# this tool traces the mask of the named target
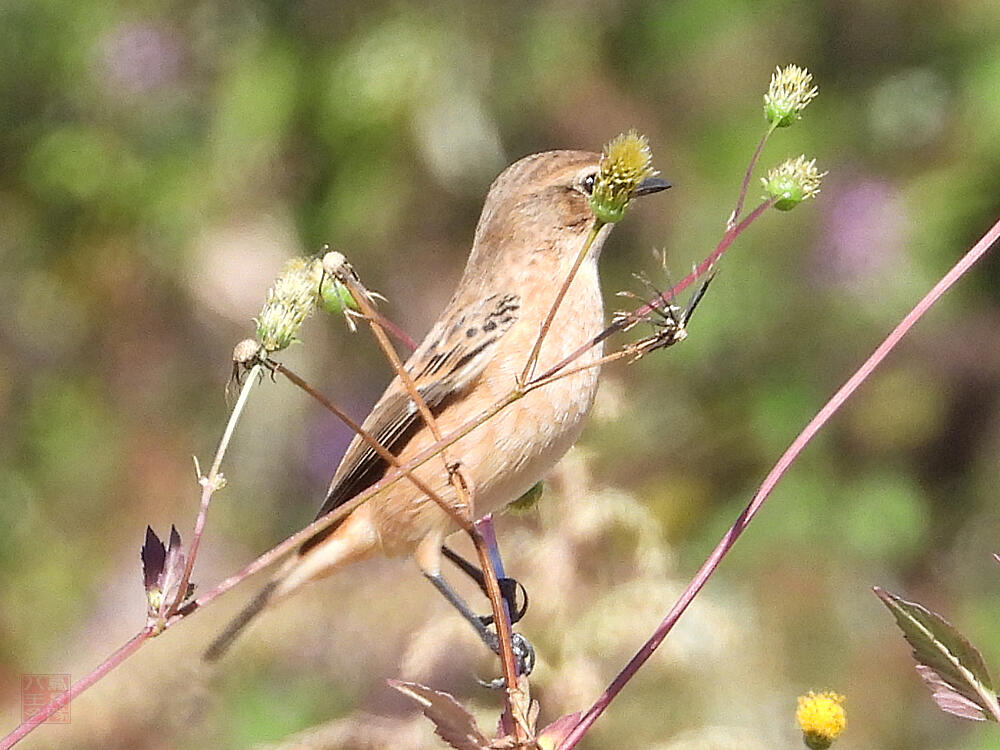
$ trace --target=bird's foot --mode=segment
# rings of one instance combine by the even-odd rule
[[[536,657],[534,648],[528,639],[515,631],[512,635],[511,643],[517,674],[526,676],[532,674]],[[498,656],[500,651],[498,636],[490,630],[485,644]],[[480,684],[491,689],[503,689],[506,685],[505,679],[501,677],[487,682],[479,679]]]

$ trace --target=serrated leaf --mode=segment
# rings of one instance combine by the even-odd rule
[[[488,750],[490,742],[480,731],[473,716],[461,706],[452,695],[415,683],[393,680],[389,680],[388,684],[417,702],[422,708],[423,713],[435,725],[436,733],[455,750]]]
[[[932,692],[932,698],[942,710],[957,716],[971,720],[984,721],[988,718],[984,713],[981,707],[956,691],[949,685],[943,681],[938,673],[928,666],[918,664],[916,668],[921,677]]]
[[[911,645],[920,675],[932,690],[935,702],[944,710],[959,716],[1000,721],[1000,709],[989,673],[980,653],[956,628],[939,615],[914,602],[907,601],[876,586],[874,591],[893,614],[907,641]],[[970,716],[969,703],[977,707],[980,716]]]

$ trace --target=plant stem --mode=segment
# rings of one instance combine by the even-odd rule
[[[736,206],[727,223],[727,230],[731,230],[742,211],[752,174],[767,141],[777,126],[772,123],[766,131],[759,142],[751,158],[744,175]]]
[[[280,372],[294,384],[312,397],[341,420],[351,429],[363,439],[365,443],[375,451],[379,456],[393,467],[399,469],[404,477],[414,484],[417,488],[440,506],[447,511],[451,506],[444,499],[410,471],[404,468],[396,456],[389,451],[372,435],[365,430],[337,406],[304,380],[281,363],[273,363],[275,371]]]
[[[663,303],[671,303],[673,299],[715,265],[736,239],[742,233],[768,209],[773,205],[776,199],[772,198],[762,203],[742,221],[725,232],[716,247],[695,269],[669,290],[625,316],[614,322],[588,342],[584,344],[540,376],[535,380],[545,380],[594,346],[639,320]]]
[[[207,518],[208,509],[215,491],[221,465],[236,426],[248,400],[250,392],[258,378],[262,366],[257,362],[248,372],[221,439],[211,468],[207,477],[198,477],[202,488],[199,513],[197,517],[183,573],[174,601],[170,604],[165,614],[171,614],[179,609],[186,597],[190,579]]]
[[[621,671],[560,745],[558,750],[571,750],[665,638],[764,503],[776,484],[809,442],[896,346],[902,338],[939,298],[985,254],[1000,237],[1000,220],[984,235],[910,311],[861,366],[829,400],[798,435],[765,478],[749,503],[706,560],[653,634]]]
[[[605,226],[604,222],[595,218],[587,237],[570,270],[567,274],[544,320],[519,380],[520,385],[528,382],[532,376],[539,357],[543,342],[551,326],[561,304],[577,272],[601,229]]]
[[[128,641],[91,672],[71,686],[69,690],[50,701],[6,736],[0,740],[0,750],[8,750],[57,712],[128,658],[150,639],[153,633],[153,627],[147,626]]]
[[[470,536],[477,552],[488,598],[490,602],[498,638],[500,662],[506,685],[505,695],[506,713],[514,717],[512,690],[517,687],[517,671],[512,644],[512,633],[509,620],[503,617],[503,598],[487,547],[474,525],[474,505],[467,481],[462,474],[460,466],[450,462],[443,445],[439,452],[458,502],[457,507],[432,492],[431,498]],[[368,322],[373,334],[437,443],[442,443],[442,434],[434,416],[374,314],[374,310],[364,289],[353,275],[345,274],[340,280],[349,290]],[[514,722],[515,738],[522,741],[528,738],[520,722]]]

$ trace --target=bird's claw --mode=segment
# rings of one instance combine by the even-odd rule
[[[532,673],[536,660],[535,649],[527,638],[516,632],[512,634],[511,643],[517,674],[526,676]],[[506,680],[501,677],[490,681],[477,680],[481,686],[496,690],[506,688]],[[495,633],[490,632],[487,646],[495,653],[499,655],[499,639]]]

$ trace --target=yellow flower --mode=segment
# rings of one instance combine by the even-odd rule
[[[811,691],[806,695],[799,697],[796,718],[802,731],[805,744],[812,750],[826,750],[846,727],[846,715],[843,705],[845,700],[844,696],[831,692],[815,693]]]
[[[602,223],[613,223],[619,221],[623,218],[625,210],[639,186],[644,180],[658,173],[651,166],[652,156],[646,137],[639,134],[634,130],[630,130],[628,134],[621,134],[608,143],[603,152],[600,164],[600,170],[595,180],[590,201],[591,207],[595,215]]]

